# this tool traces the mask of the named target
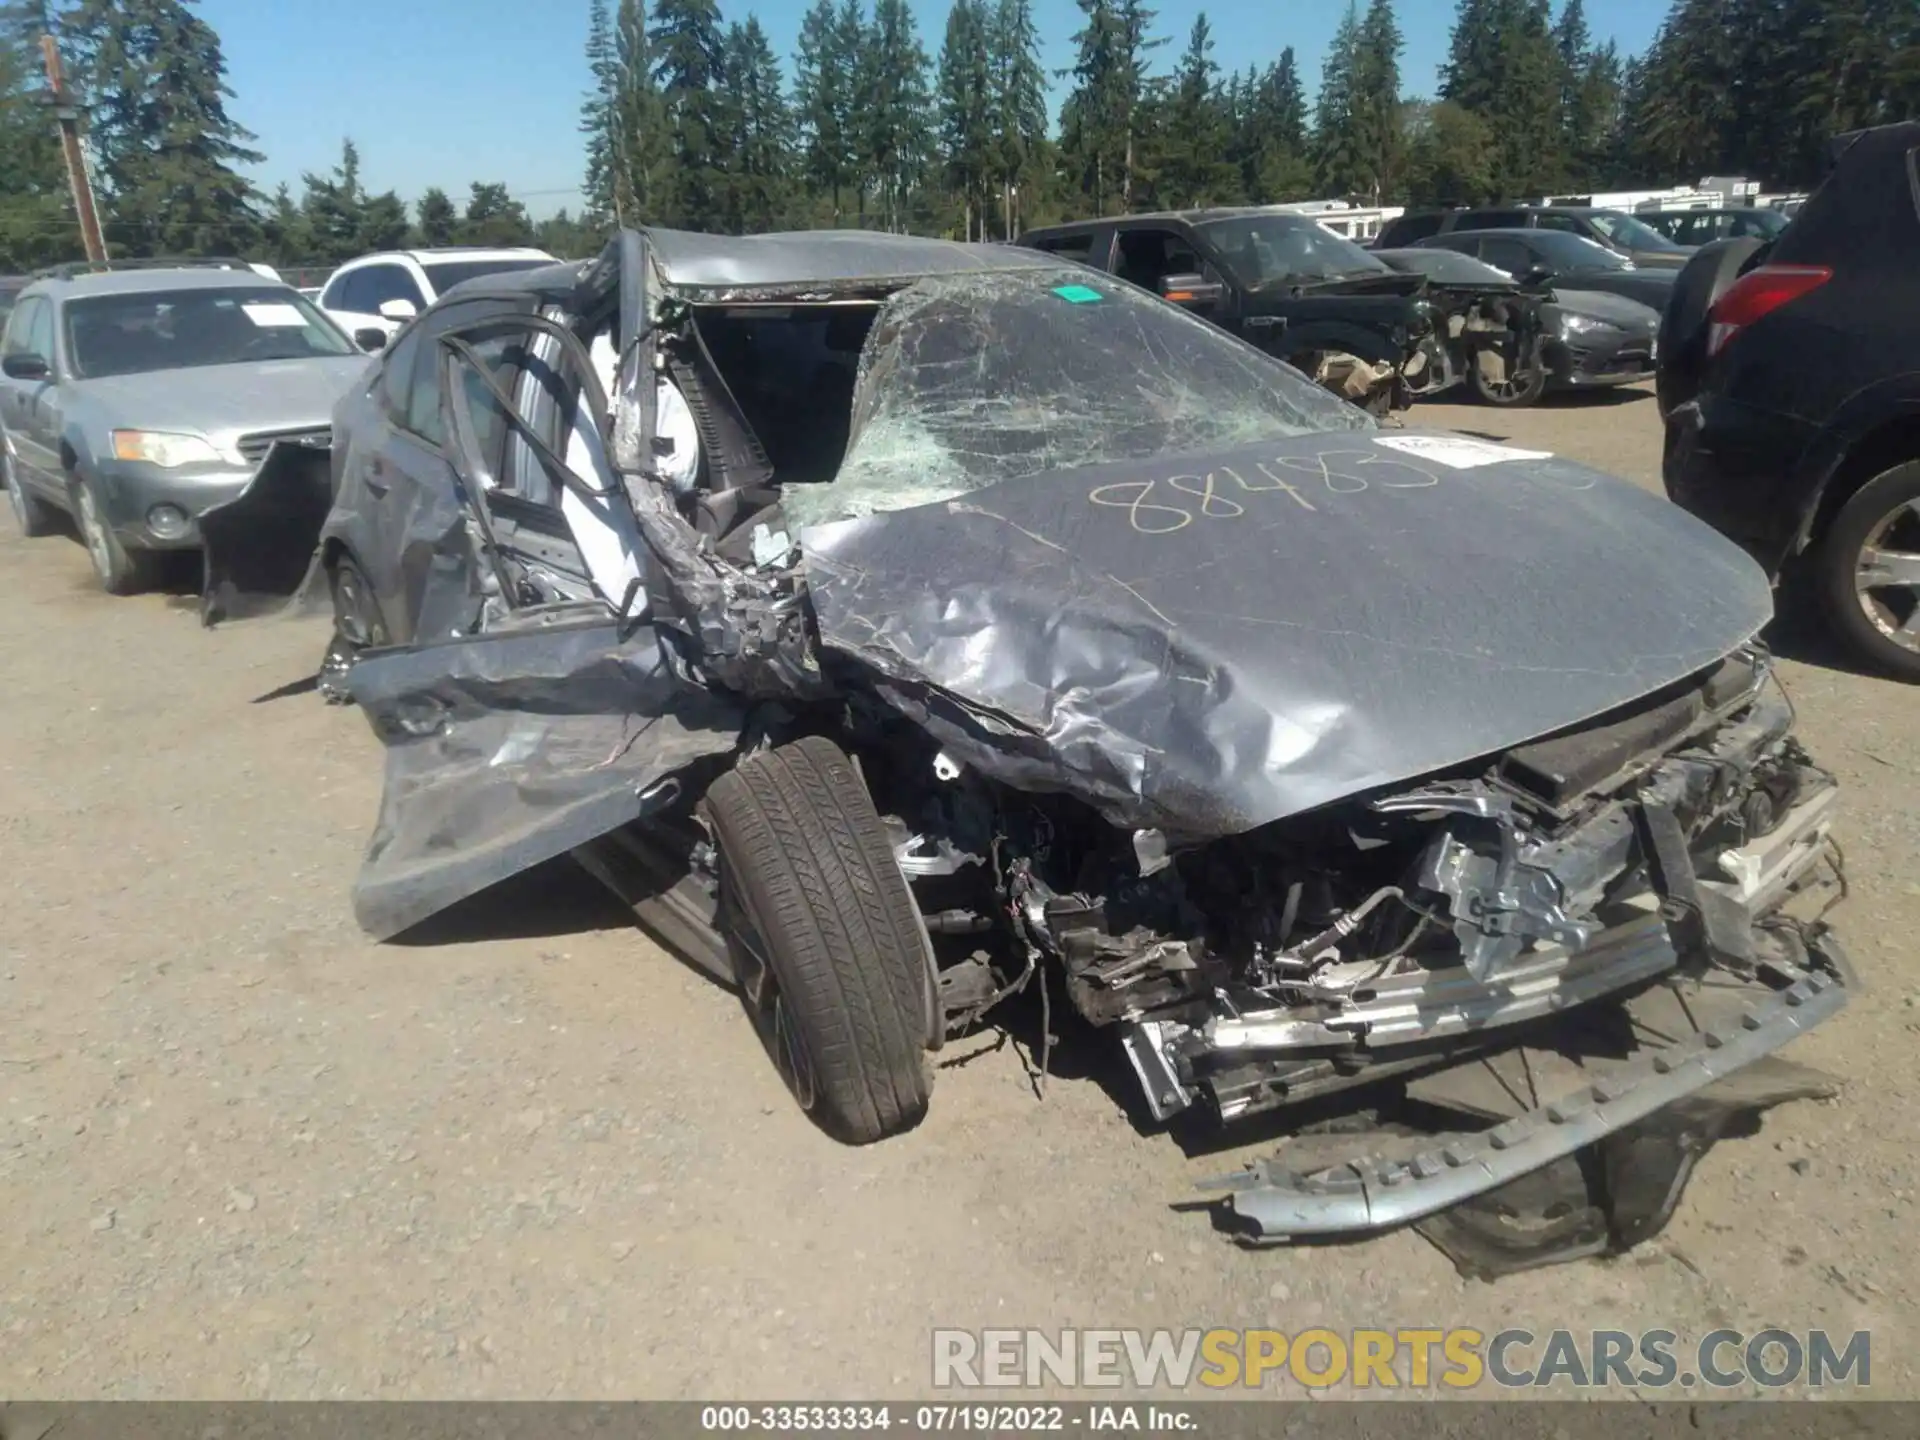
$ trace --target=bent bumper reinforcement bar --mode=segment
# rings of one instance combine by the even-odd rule
[[[1200,1191],[1230,1191],[1226,1204],[1261,1237],[1269,1240],[1375,1231],[1415,1221],[1525,1175],[1640,1120],[1775,1051],[1843,1008],[1858,983],[1836,939],[1822,934],[1812,949],[1835,973],[1812,973],[1748,1006],[1741,1015],[1619,1069],[1591,1085],[1483,1131],[1436,1135],[1429,1146],[1404,1163],[1364,1159],[1308,1173],[1291,1171],[1276,1159],[1257,1161],[1242,1172],[1201,1183]]]

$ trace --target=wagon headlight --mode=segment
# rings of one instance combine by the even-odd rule
[[[212,444],[202,437],[188,434],[134,430],[116,430],[112,432],[113,452],[118,460],[142,462],[165,468],[176,468],[188,465],[221,463],[222,457]]]

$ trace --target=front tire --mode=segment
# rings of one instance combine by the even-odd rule
[[[811,737],[749,757],[713,784],[705,802],[720,859],[720,922],[749,1014],[795,1099],[824,1131],[849,1144],[867,1144],[912,1128],[926,1113],[932,1082],[926,1056],[933,994],[926,938],[918,910],[863,782],[845,753],[826,738]]]
[[[344,679],[361,651],[389,644],[388,632],[370,582],[352,556],[342,555],[332,568],[329,578],[334,614],[334,636],[322,661],[317,687],[327,703],[346,704],[352,700]]]
[[[1502,380],[1494,381],[1487,376],[1481,362],[1485,352],[1476,354],[1467,370],[1470,386],[1479,402],[1502,408],[1527,408],[1537,403],[1545,391],[1549,377],[1543,353],[1537,346],[1517,378],[1509,369]]]
[[[1830,622],[1856,656],[1906,681],[1920,683],[1920,460],[1895,467],[1865,484],[1842,508],[1818,547],[1815,578]]]
[[[0,468],[4,468],[4,482],[11,512],[22,535],[27,538],[42,538],[54,532],[57,523],[54,510],[39,498],[29,493],[18,479],[12,457],[0,451]]]
[[[151,586],[155,560],[148,552],[128,550],[105,522],[105,513],[92,483],[83,477],[73,479],[73,513],[91,562],[102,587],[110,595],[127,597]]]

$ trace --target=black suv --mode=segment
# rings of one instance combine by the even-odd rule
[[[1561,231],[1581,236],[1633,260],[1638,266],[1679,268],[1692,252],[1642,221],[1622,211],[1596,207],[1562,206],[1504,206],[1409,212],[1387,223],[1373,243],[1375,249],[1397,249],[1452,232],[1535,228]]]
[[[1829,176],[1775,242],[1733,238],[1704,248],[1679,276],[1663,319],[1659,395],[1667,426],[1663,475],[1671,498],[1741,543],[1776,577],[1791,564],[1802,570],[1827,619],[1860,657],[1920,682],[1920,123],[1909,122],[1842,135],[1831,144]]]

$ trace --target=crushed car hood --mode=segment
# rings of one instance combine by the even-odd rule
[[[1772,615],[1768,579],[1743,552],[1656,495],[1561,458],[1437,434],[1395,431],[1317,434],[1182,459],[1072,469],[1001,482],[952,500],[804,528],[801,543],[822,646],[868,669],[882,698],[933,732],[953,758],[1017,787],[1078,793],[1116,824],[1200,838],[1243,831],[1377,786],[1419,777],[1576,725],[1698,671],[1749,640]]]

